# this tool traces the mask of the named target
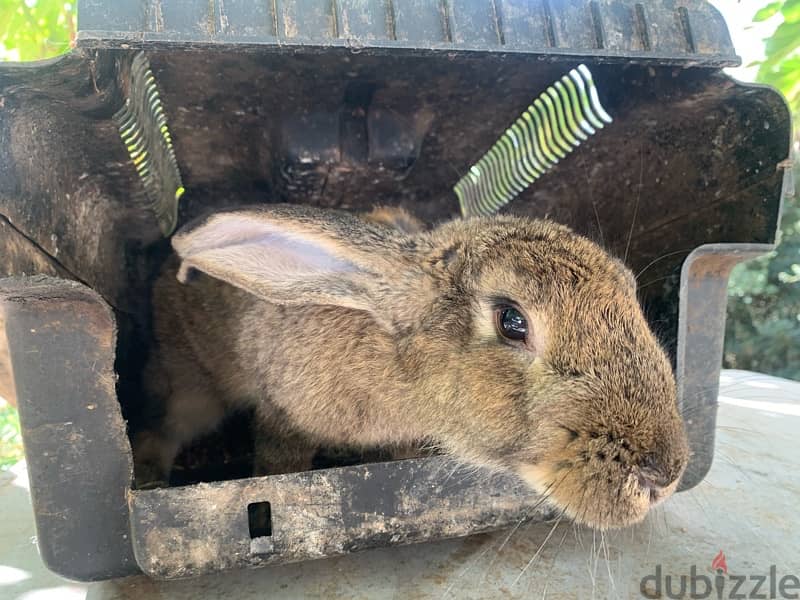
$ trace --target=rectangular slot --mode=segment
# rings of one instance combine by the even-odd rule
[[[255,502],[247,505],[248,519],[248,527],[250,538],[250,553],[256,555],[273,553],[274,547],[272,536],[271,507],[270,502]]]
[[[271,510],[271,506],[269,502],[257,502],[248,504],[247,508],[248,512],[248,526],[251,539],[262,537],[268,537],[272,535]]]

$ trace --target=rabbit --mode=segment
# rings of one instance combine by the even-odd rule
[[[380,209],[367,216],[295,205],[259,205],[213,214],[188,225],[173,237],[174,257],[154,287],[155,350],[146,372],[150,392],[167,402],[161,426],[140,435],[134,447],[138,472],[163,480],[182,444],[215,427],[228,409],[253,406],[261,430],[256,472],[305,470],[319,445],[408,445],[427,440],[463,463],[515,474],[573,520],[602,530],[640,522],[651,508],[675,491],[690,454],[669,360],[649,328],[637,299],[635,279],[625,265],[593,242],[554,222],[499,215],[450,221],[427,230],[406,212]]]

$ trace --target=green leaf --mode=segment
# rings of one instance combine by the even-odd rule
[[[800,0],[787,0],[781,10],[781,13],[785,22],[790,23],[796,23],[800,22]]]
[[[69,50],[72,33],[75,29],[75,12],[71,5],[67,11],[64,0],[38,0],[31,8],[21,0],[0,0],[0,41],[6,50],[17,50],[20,60],[36,60],[61,54]],[[12,54],[6,51],[5,55]]]
[[[784,22],[777,28],[772,36],[766,40],[765,49],[766,58],[760,67],[760,71],[767,71],[775,68],[785,59],[791,55],[800,48],[800,23],[790,23]]]
[[[772,2],[763,7],[756,12],[751,21],[757,22],[761,22],[765,21],[773,16],[778,13],[781,9],[783,2],[778,1],[776,2]]]

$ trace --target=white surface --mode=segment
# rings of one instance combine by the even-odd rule
[[[722,13],[726,21],[733,45],[742,60],[742,66],[735,68],[726,69],[726,73],[741,81],[750,82],[754,81],[759,67],[751,63],[765,59],[763,40],[771,35],[782,21],[782,16],[778,14],[763,22],[753,23],[752,18],[758,10],[767,4],[767,0],[710,0],[710,3]]]
[[[0,600],[125,600],[132,599],[183,600],[271,598],[606,598],[641,598],[640,583],[660,563],[663,575],[688,575],[693,564],[699,573],[711,577],[710,560],[723,549],[731,575],[766,575],[773,564],[779,577],[791,574],[800,577],[800,528],[796,520],[800,501],[800,383],[739,371],[724,371],[722,377],[716,461],[707,479],[695,489],[675,496],[640,526],[603,537],[565,522],[554,528],[549,524],[525,525],[515,530],[457,540],[367,552],[347,557],[251,571],[234,572],[187,581],[155,582],[142,577],[87,586],[66,582],[46,572],[34,550],[32,516],[23,477],[0,482]]]

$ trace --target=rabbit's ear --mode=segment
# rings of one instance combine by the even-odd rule
[[[278,206],[214,214],[197,226],[176,235],[173,239],[173,246],[183,261],[178,278],[185,280],[190,270],[195,269],[247,291],[272,303],[288,305],[307,304],[337,305],[376,313],[386,311],[384,298],[394,275],[412,268],[413,262],[404,249],[402,235],[394,232],[389,234],[350,215],[306,208]],[[408,280],[407,273],[399,279]]]

